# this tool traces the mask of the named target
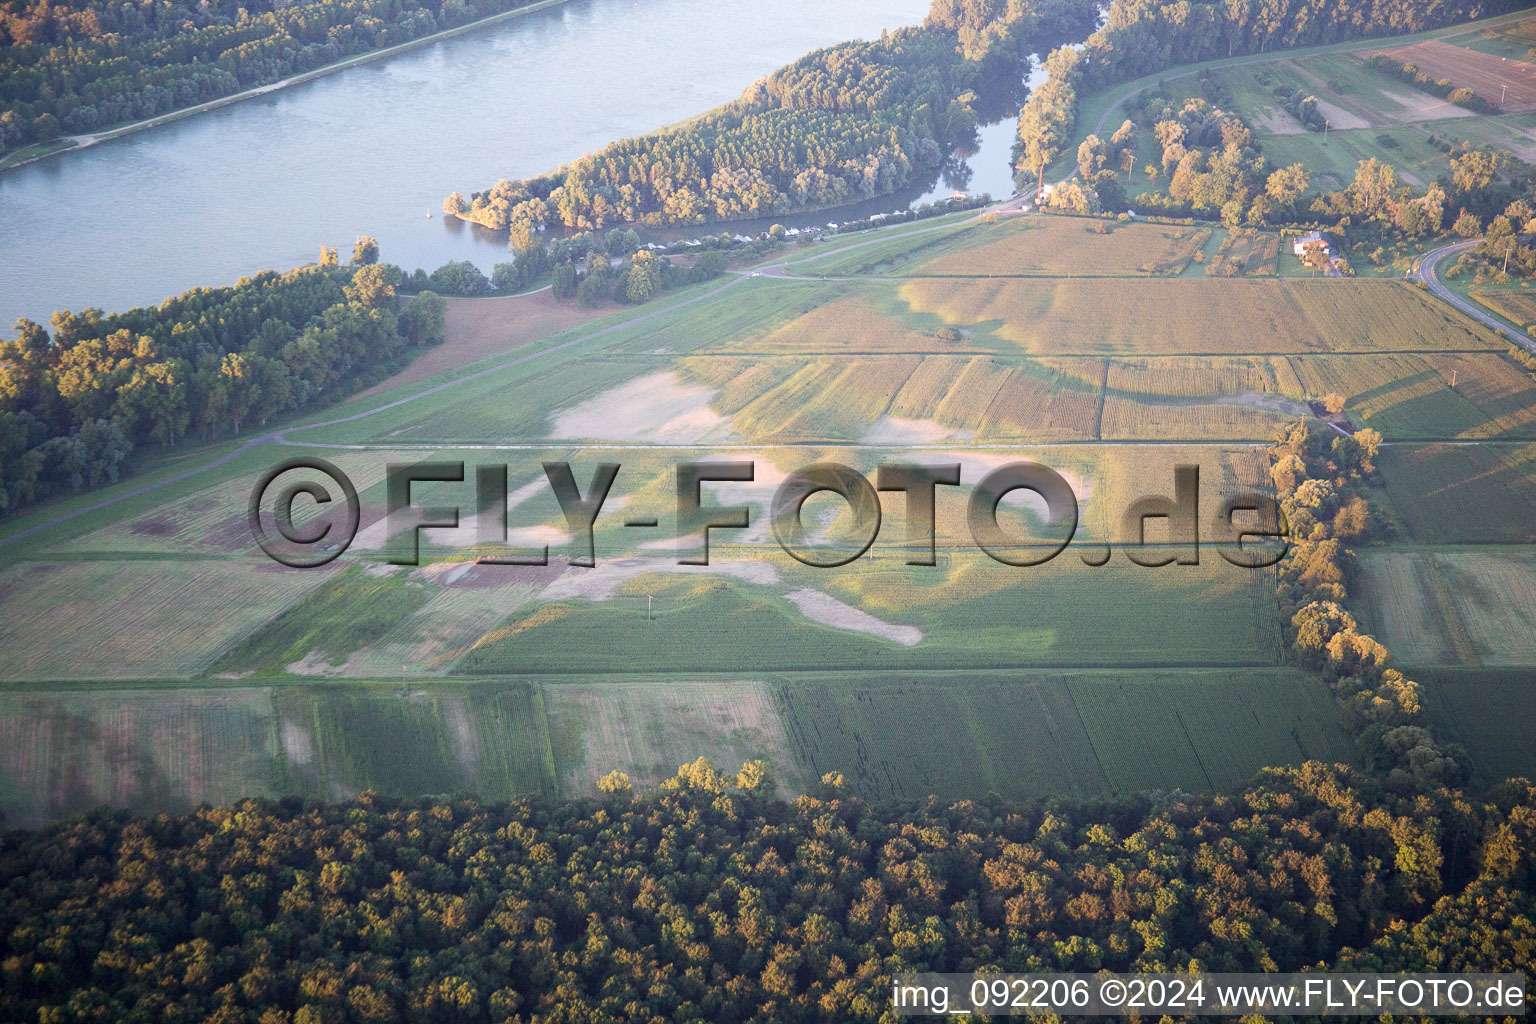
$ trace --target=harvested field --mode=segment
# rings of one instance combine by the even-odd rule
[[[1211,236],[1210,228],[1138,223],[1122,224],[1068,217],[1018,217],[999,221],[968,236],[975,244],[928,261],[910,271],[912,276],[1008,277],[1013,276],[1114,276],[1128,275],[1177,276]]]
[[[1503,350],[1493,335],[1402,282],[1374,281],[1241,280],[1223,279],[1152,281],[1124,278],[1107,281],[915,280],[902,286],[902,295],[914,309],[936,313],[950,324],[1011,342],[1031,354],[1267,354],[1410,350]]]
[[[1536,385],[1504,356],[1491,353],[1435,353],[1420,355],[1385,354],[1374,357],[1290,357],[1290,362],[1308,398],[1337,393],[1347,398],[1346,409],[1357,424],[1380,430],[1388,439],[1522,439],[1536,437]]]
[[[447,297],[446,336],[441,344],[425,350],[405,369],[376,385],[353,396],[348,401],[370,398],[403,384],[411,383],[494,356],[513,352],[536,341],[547,341],[555,334],[611,313],[611,309],[593,308],[570,302],[557,302],[548,289],[526,295],[480,298]]]
[[[1536,110],[1536,64],[1501,57],[1435,40],[1428,40],[1408,46],[1380,51],[1397,60],[1415,65],[1423,73],[1433,80],[1448,79],[1455,88],[1471,88],[1484,100],[1503,111]]]
[[[1536,293],[1511,290],[1478,290],[1470,293],[1471,298],[1519,326],[1526,327],[1536,323]]]
[[[194,677],[246,634],[337,574],[329,570],[297,571],[270,563],[134,560],[118,562],[23,562],[0,571],[0,680]]]

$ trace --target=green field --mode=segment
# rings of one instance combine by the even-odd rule
[[[1536,692],[1530,669],[1488,669],[1438,668],[1417,674],[1425,687],[1426,705],[1435,731],[1453,742],[1461,743],[1470,754],[1477,782],[1489,784],[1513,777],[1536,778],[1536,748],[1530,741],[1530,723],[1536,712]]]
[[[1408,538],[1422,544],[1536,544],[1536,520],[1529,512],[1536,504],[1536,445],[1447,445],[1425,444],[1384,448],[1378,463],[1395,521]]]
[[[1368,627],[1404,665],[1536,666],[1536,550],[1529,548],[1489,548],[1471,550],[1372,553],[1362,558],[1363,591],[1368,609]]]
[[[0,690],[0,807],[10,825],[36,824],[111,803],[146,813],[187,810],[200,803],[228,804],[246,796],[343,798],[371,788],[385,793],[450,793],[471,789],[486,799],[555,793],[539,688],[520,682],[433,685],[430,691],[352,679],[346,685],[202,686],[159,684],[131,690],[108,687]]]

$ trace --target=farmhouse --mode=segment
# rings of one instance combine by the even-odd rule
[[[1305,257],[1309,247],[1315,247],[1324,256],[1332,256],[1336,251],[1332,239],[1326,232],[1316,231],[1296,238],[1293,247],[1294,254],[1298,257]]]

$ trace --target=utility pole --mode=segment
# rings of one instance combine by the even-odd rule
[[[1457,376],[1458,372],[1456,368],[1453,367],[1453,371],[1451,384],[1451,388],[1454,392],[1457,382]]]
[[[1502,109],[1504,105],[1507,92],[1507,83],[1501,83],[1501,93],[1500,108]]]
[[[647,595],[648,606],[647,609],[647,618],[649,622],[653,619],[652,608],[653,596],[648,594]]]

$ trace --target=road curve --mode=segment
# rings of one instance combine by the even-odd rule
[[[1438,265],[1446,256],[1468,250],[1481,243],[1483,239],[1477,238],[1457,243],[1431,251],[1422,257],[1414,274],[1414,279],[1426,286],[1431,293],[1468,316],[1498,332],[1525,349],[1536,354],[1536,342],[1510,326],[1502,320],[1452,291],[1438,278]]]

